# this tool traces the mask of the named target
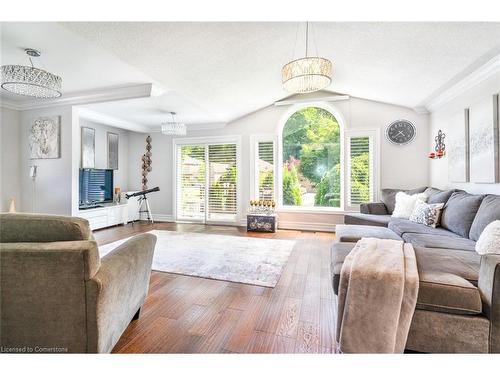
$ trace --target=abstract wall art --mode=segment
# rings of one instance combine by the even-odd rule
[[[108,132],[107,135],[108,165],[108,169],[118,170],[119,154],[119,135],[114,133]]]
[[[493,95],[469,107],[470,161],[470,181],[477,183],[495,183],[499,182],[499,170],[498,166],[499,162],[498,153],[499,144],[498,139],[498,95]]]
[[[81,168],[95,168],[95,129],[86,127],[81,127]]]
[[[50,117],[42,117],[35,119],[30,129],[29,137],[30,157],[32,159],[49,159],[60,158],[60,116],[54,116]]]

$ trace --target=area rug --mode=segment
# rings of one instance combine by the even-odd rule
[[[274,287],[277,283],[296,241],[244,237],[212,234],[186,233],[158,230],[147,232],[158,236],[153,259],[152,270],[235,282],[268,287]],[[98,247],[101,258],[126,241],[128,238]]]

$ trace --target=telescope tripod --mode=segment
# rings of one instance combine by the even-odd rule
[[[154,223],[148,200],[147,201],[147,197],[144,193],[144,195],[142,195],[138,198],[139,208],[139,221],[141,218],[141,213],[146,213],[148,222]],[[145,209],[143,209],[143,204],[145,207]]]

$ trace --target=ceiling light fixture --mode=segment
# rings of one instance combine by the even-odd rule
[[[186,135],[186,130],[187,132],[186,125],[182,123],[175,121],[175,117],[173,117],[177,114],[174,112],[170,112],[170,113],[172,117],[172,121],[162,123],[161,128],[161,130],[162,134],[167,135]]]
[[[32,58],[41,56],[39,51],[32,49],[24,49],[28,56],[31,66],[17,65],[5,65],[1,66],[1,87],[7,91],[20,95],[45,99],[61,97],[62,78],[47,71],[35,67]]]
[[[318,91],[330,85],[332,78],[332,62],[325,58],[316,56],[310,57],[308,55],[309,33],[309,23],[306,21],[305,48],[305,57],[291,61],[282,67],[282,83],[285,90],[292,93],[308,93]]]

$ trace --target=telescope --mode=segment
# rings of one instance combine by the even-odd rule
[[[141,217],[141,213],[147,213],[147,218],[148,222],[154,223],[153,219],[148,200],[147,199],[147,194],[154,192],[156,192],[160,190],[158,186],[154,188],[140,191],[125,195],[126,198],[129,199],[133,197],[140,197],[138,198],[139,208],[139,221]],[[141,209],[143,205],[145,205],[145,209]]]
[[[155,188],[145,190],[137,192],[132,193],[130,194],[126,194],[125,196],[128,200],[130,197],[143,196],[144,196],[149,193],[156,192],[160,190],[159,187],[155,187]]]

